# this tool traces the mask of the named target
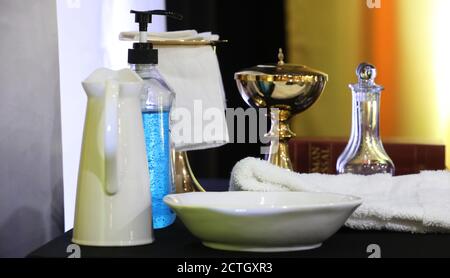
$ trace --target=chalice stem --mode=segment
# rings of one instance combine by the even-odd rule
[[[183,151],[178,151],[172,150],[171,155],[172,155],[173,175],[174,182],[175,186],[175,193],[199,192],[203,192],[205,191],[198,181],[195,177],[193,173],[188,159],[187,152]]]
[[[269,153],[266,158],[269,162],[282,168],[284,168],[293,171],[292,165],[289,154],[289,140],[293,137],[295,137],[295,133],[292,132],[289,126],[289,122],[291,115],[290,111],[286,110],[275,109],[271,109],[271,123],[272,123],[270,132],[265,136],[270,139],[270,146]]]

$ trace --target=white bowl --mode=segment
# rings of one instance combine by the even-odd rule
[[[204,245],[216,249],[236,251],[263,252],[280,252],[304,250],[320,247],[322,242],[334,234],[362,202],[360,198],[336,194],[295,192],[199,192],[195,193],[173,194],[165,197],[164,202],[174,210],[192,234],[201,239]]]

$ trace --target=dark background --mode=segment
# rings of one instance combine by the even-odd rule
[[[188,29],[195,29],[200,32],[211,31],[219,35],[221,39],[228,40],[228,43],[218,46],[217,50],[227,101],[227,107],[232,108],[243,107],[244,109],[248,107],[240,96],[233,78],[235,72],[260,64],[276,62],[279,47],[285,48],[284,1],[258,1],[254,0],[238,1],[212,0],[194,0],[187,1],[173,0],[166,0],[167,10],[179,13],[184,16],[183,21],[167,20],[168,31]],[[260,157],[260,144],[237,144],[231,143],[219,148],[189,152],[189,157],[193,171],[198,178],[228,178],[235,163],[241,159],[249,156]]]

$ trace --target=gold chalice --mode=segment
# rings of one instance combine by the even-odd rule
[[[235,73],[235,78],[240,93],[245,102],[250,106],[257,108],[269,108],[272,124],[270,132],[265,136],[271,139],[269,155],[265,158],[271,163],[286,169],[292,170],[292,166],[289,155],[288,142],[296,134],[291,131],[289,124],[291,117],[306,110],[316,102],[324,90],[325,85],[328,80],[328,75],[319,71],[312,69],[302,65],[288,64],[284,64],[284,55],[280,48],[278,56],[279,62],[276,64],[260,65]]]

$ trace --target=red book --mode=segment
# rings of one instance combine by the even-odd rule
[[[336,174],[336,163],[338,158],[346,146],[347,141],[343,139],[327,138],[314,138],[306,137],[304,138],[294,138],[289,142],[290,154],[294,170],[301,173],[315,173]],[[387,140],[383,142],[384,148],[395,164],[396,171],[396,175],[405,175],[418,173],[423,170],[442,170],[446,169],[445,162],[445,145],[401,143]]]

